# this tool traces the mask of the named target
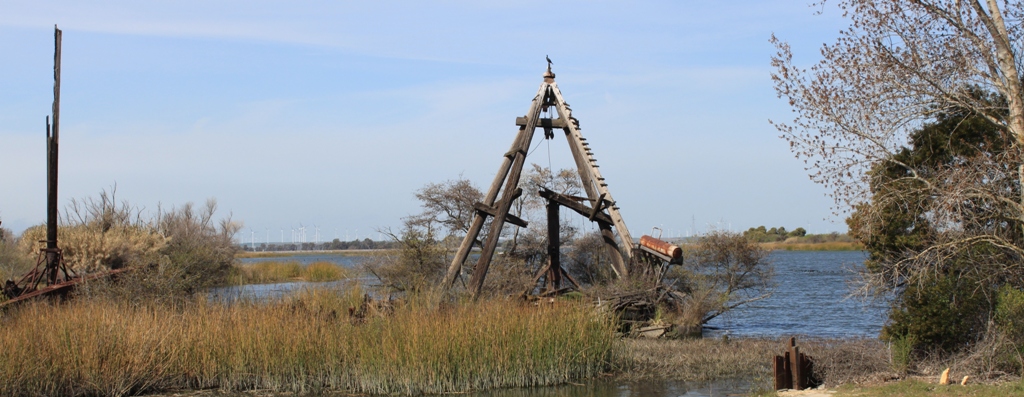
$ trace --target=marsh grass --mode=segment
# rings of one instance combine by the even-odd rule
[[[418,297],[396,304],[388,316],[371,314],[357,322],[348,316],[348,308],[361,304],[363,292],[356,289],[347,292],[311,289],[285,300],[221,303],[200,299],[181,305],[134,305],[102,299],[83,299],[60,305],[33,303],[5,313],[0,321],[0,395],[92,395],[115,396],[181,389],[260,390],[303,393],[333,391],[380,394],[454,393],[481,389],[551,385],[591,377],[608,370],[614,338],[612,320],[588,306],[567,302],[537,307],[504,300],[439,305]]]
[[[302,276],[306,281],[315,282],[335,281],[348,278],[348,270],[336,264],[328,262],[315,262],[306,266],[302,272]]]
[[[260,284],[274,283],[290,281],[301,281],[318,282],[335,281],[350,278],[352,271],[340,265],[331,262],[321,261],[302,266],[298,261],[268,261],[251,264],[235,264],[228,278],[229,283],[235,285]]]
[[[620,378],[629,381],[640,381],[650,379],[667,379],[691,382],[702,382],[726,379],[749,379],[755,390],[770,390],[772,386],[772,357],[783,353],[789,338],[772,339],[760,338],[734,338],[730,339],[704,338],[676,340],[626,339],[617,344],[613,352],[613,365]],[[841,339],[803,338],[798,341],[803,351],[814,358],[814,374],[828,387],[851,382],[876,381],[892,378],[888,353],[885,345],[878,340],[868,339]]]

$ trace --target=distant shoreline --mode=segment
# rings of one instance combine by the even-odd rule
[[[859,251],[864,250],[863,244],[856,242],[832,242],[810,243],[796,243],[774,242],[768,243],[758,243],[761,247],[768,250],[791,251]]]
[[[343,250],[319,250],[289,251],[259,251],[255,252],[249,251],[244,251],[236,253],[235,258],[261,258],[284,257],[311,255],[332,255],[355,256],[360,256],[388,251],[388,249],[345,249]]]

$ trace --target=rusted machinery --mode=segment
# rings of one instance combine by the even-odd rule
[[[680,247],[648,235],[643,235],[640,240],[639,245],[640,249],[656,255],[669,262],[676,261],[682,258],[682,251]]]
[[[4,283],[3,293],[9,299],[0,304],[0,307],[17,303],[40,296],[57,294],[62,295],[68,293],[77,285],[85,281],[107,277],[130,270],[126,268],[83,276],[78,275],[64,263],[62,251],[59,247],[57,230],[58,218],[57,202],[58,182],[58,149],[59,139],[61,48],[62,31],[55,26],[54,83],[54,99],[52,107],[52,125],[49,115],[46,120],[47,162],[47,227],[45,247],[41,248],[36,265],[31,271],[16,281],[8,280]]]

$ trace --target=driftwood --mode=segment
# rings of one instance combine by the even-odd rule
[[[651,336],[649,330],[651,326],[661,326],[665,332],[659,332],[658,336],[667,333],[671,333],[676,326],[669,324],[653,324],[659,306],[672,311],[680,310],[684,307],[687,294],[663,284],[652,287],[620,293],[601,298],[601,305],[606,307],[618,316],[622,332],[636,336]],[[690,334],[692,330],[684,330],[675,334]]]

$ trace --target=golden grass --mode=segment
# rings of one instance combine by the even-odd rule
[[[338,264],[324,261],[314,262],[304,267],[297,261],[268,261],[251,264],[236,264],[228,278],[229,282],[234,285],[259,284],[274,283],[290,281],[303,281],[316,282],[335,281],[350,278],[352,271]]]
[[[770,390],[772,386],[771,359],[774,355],[782,354],[788,344],[788,338],[771,339],[765,338],[708,338],[678,340],[624,339],[613,350],[613,364],[620,379],[628,381],[641,381],[651,379],[669,379],[690,382],[703,382],[727,379],[744,379],[749,381],[755,390]],[[813,358],[815,375],[829,387],[850,383],[859,383],[892,377],[888,348],[881,342],[874,339],[845,338],[841,339],[806,338],[800,340],[801,350]]]
[[[227,391],[257,390],[304,393],[327,391],[382,394],[452,393],[494,388],[551,385],[594,376],[608,369],[614,337],[612,320],[588,306],[574,303],[534,306],[501,300],[438,307],[420,299],[396,306],[390,315],[370,315],[362,322],[351,321],[347,310],[361,302],[362,291],[311,290],[289,299],[271,302],[211,303],[202,298],[182,307],[131,304],[87,298],[62,305],[30,304],[4,314],[0,335],[0,395],[91,395],[118,396],[167,390],[216,388]]]
[[[333,263],[320,261],[322,262],[315,262],[308,265],[303,269],[302,276],[306,281],[315,282],[335,281],[347,278],[347,269]]]
[[[627,339],[616,345],[613,359],[621,378],[636,381],[653,378],[681,380],[691,382],[703,382],[724,379],[749,378],[762,378],[771,373],[771,357],[781,349],[782,343],[775,340],[738,338],[726,342],[721,339],[708,338],[677,340]]]

